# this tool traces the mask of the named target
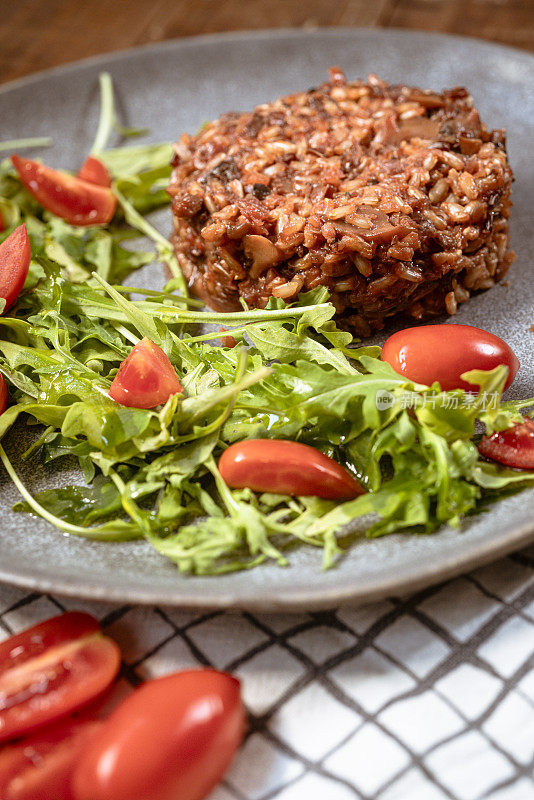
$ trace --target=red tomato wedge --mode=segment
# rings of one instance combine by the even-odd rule
[[[110,388],[109,395],[112,399],[124,406],[149,409],[167,401],[171,395],[182,392],[183,388],[169,359],[162,349],[148,338],[144,338],[138,344],[134,346],[128,357],[122,362]]]
[[[102,723],[95,721],[70,720],[46,727],[44,731],[36,733],[0,750],[0,799],[5,800],[74,800],[71,789],[71,777],[74,766],[99,728]]]
[[[524,421],[500,432],[496,432],[490,436],[484,436],[479,445],[479,452],[484,456],[509,467],[523,469],[534,469],[534,421],[524,416]]]
[[[244,712],[240,697],[239,681],[227,674],[208,669],[182,672],[148,682],[136,690],[116,709],[102,726],[75,769],[73,777],[73,792],[75,800],[193,800],[204,798],[222,777],[243,737],[244,729]]]
[[[105,187],[111,187],[112,181],[111,177],[104,163],[99,159],[93,156],[88,156],[84,163],[78,172],[77,177],[90,183]]]
[[[114,641],[102,635],[97,621],[88,614],[71,612],[39,624],[0,643],[0,742],[15,738],[66,715],[74,711],[102,694],[116,677],[121,661],[120,650]]]
[[[32,160],[13,155],[11,159],[24,185],[43,207],[75,226],[87,226],[108,223],[114,215],[118,201],[109,188],[97,185],[73,176],[65,172],[56,170]]]
[[[353,498],[365,491],[346,469],[332,459],[312,447],[292,441],[263,439],[251,440],[234,443],[225,450],[219,461],[219,469],[223,478],[230,487],[237,488],[249,488],[257,492],[269,492],[292,495],[311,495],[323,498],[344,500]]]
[[[0,415],[6,410],[8,403],[9,398],[7,385],[5,379],[0,374]]]
[[[31,257],[31,247],[25,223],[15,229],[0,245],[0,296],[6,300],[5,312],[11,307],[17,299],[24,285],[28,273]]]
[[[389,364],[398,373],[417,383],[429,385],[438,380],[442,390],[464,389],[471,392],[476,391],[476,387],[460,379],[463,373],[475,369],[490,371],[502,363],[509,368],[505,389],[511,385],[520,365],[518,359],[508,344],[498,337],[486,331],[471,326],[456,324],[442,324],[408,328],[397,332],[387,339],[382,349],[381,359]]]

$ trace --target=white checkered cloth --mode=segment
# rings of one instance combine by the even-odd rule
[[[209,665],[232,672],[242,679],[243,694],[250,716],[249,734],[224,781],[211,795],[210,800],[505,800],[533,800],[534,791],[534,547],[443,585],[428,589],[406,600],[395,599],[362,608],[300,615],[186,612],[165,608],[113,607],[32,594],[0,584],[0,639],[65,610],[78,609],[93,612],[121,646],[124,658],[119,692],[143,680],[186,668]]]

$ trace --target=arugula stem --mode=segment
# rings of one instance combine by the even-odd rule
[[[122,194],[114,184],[113,191],[118,201],[122,208],[127,222],[133,227],[149,238],[155,243],[159,258],[167,264],[173,276],[179,283],[180,290],[184,296],[188,296],[188,291],[186,282],[173,251],[169,241],[137,211],[134,207]]]
[[[206,461],[205,465],[214,477],[219,494],[228,511],[232,515],[239,511],[239,503],[234,498],[229,488],[223,479],[212,456]]]
[[[110,470],[109,475],[117,488],[121,496],[121,500],[123,508],[130,517],[138,526],[143,533],[144,534],[150,534],[151,532],[148,524],[137,505],[127,491],[126,485],[115,471]]]
[[[234,385],[244,388],[242,382],[246,372],[246,368],[248,359],[248,355],[245,349],[241,349],[237,363],[234,381]],[[235,404],[237,396],[235,393],[231,398],[226,409],[215,421],[216,422],[209,427],[213,428],[212,432],[219,430],[231,414]],[[258,378],[256,374],[256,383]]]
[[[115,323],[111,323],[117,332],[121,334],[121,335],[135,346],[142,340],[132,332],[127,329],[122,325]]]
[[[326,304],[311,306],[305,306],[283,309],[268,310],[254,309],[248,311],[226,312],[212,312],[208,311],[196,312],[173,308],[162,305],[158,312],[163,316],[170,316],[177,317],[176,321],[185,322],[195,322],[234,323],[253,322],[261,323],[273,320],[294,320],[299,318],[309,311],[322,308]]]
[[[138,538],[138,534],[132,531],[121,530],[117,527],[114,533],[112,526],[106,526],[84,527],[71,524],[52,514],[37,501],[25,487],[12,465],[2,445],[0,443],[0,459],[8,474],[22,496],[34,512],[54,526],[65,533],[103,541],[118,541]]]
[[[226,336],[232,336],[235,334],[240,334],[245,333],[248,329],[248,327],[243,326],[239,328],[229,329],[223,332],[213,332],[198,336],[185,338],[184,341],[188,344],[220,339]],[[252,326],[254,323],[250,323]]]
[[[312,310],[316,311],[324,308],[328,308],[328,304],[323,304],[282,309],[267,310],[255,309],[246,311],[226,312],[195,311],[167,306],[162,303],[152,303],[150,309],[150,317],[174,317],[172,321],[167,320],[167,324],[175,323],[194,322],[199,323],[212,322],[221,324],[242,323],[248,322],[259,323],[275,320],[295,320]],[[111,298],[127,313],[134,307],[140,310],[140,305],[134,301],[129,301],[122,297],[116,287],[109,285],[98,273],[93,272],[92,277],[97,280]],[[150,318],[145,314],[148,323]]]
[[[206,410],[219,404],[224,401],[227,397],[233,401],[236,395],[243,390],[271,376],[273,370],[269,367],[261,367],[261,368],[222,388],[217,393],[213,393],[213,397],[205,399],[201,409],[194,412],[187,416],[186,421],[188,426],[192,426],[195,421],[200,417],[205,415]],[[185,410],[185,401],[183,407]]]
[[[94,142],[90,150],[90,154],[97,154],[104,150],[114,126],[115,120],[114,97],[111,77],[108,72],[104,72],[99,75],[100,97],[100,114],[98,126]]]
[[[145,336],[152,338],[158,338],[157,330],[151,316],[147,314],[138,308],[135,303],[126,299],[109,284],[97,273],[93,272],[92,275],[102,286],[119,307],[123,309],[129,321]]]
[[[56,430],[53,426],[48,426],[44,431],[40,437],[38,437],[22,455],[21,458],[23,461],[27,461],[34,452],[38,449],[45,443],[48,436]]]
[[[0,142],[0,152],[10,152],[14,150],[29,148],[48,147],[52,145],[52,139],[49,137],[35,137],[33,138],[22,138]]]
[[[113,287],[117,292],[127,294],[139,294],[148,297],[163,297],[167,300],[171,300],[175,302],[182,303],[191,307],[200,309],[204,307],[204,303],[201,301],[194,298],[178,295],[162,290],[153,290],[145,288],[134,287],[118,284],[113,284]],[[99,289],[102,287],[94,287]]]
[[[124,211],[127,222],[154,242],[164,248],[171,248],[170,243],[155,227],[151,225],[146,218],[141,215],[116,187],[113,187],[113,191]]]
[[[56,351],[62,355],[65,361],[71,364],[76,369],[89,376],[93,381],[97,375],[94,370],[88,367],[73,356],[70,349],[68,331],[65,327],[63,328],[66,340],[66,347],[62,346],[59,341],[59,328],[60,320],[56,312],[50,312],[49,315],[54,319],[55,325],[55,330],[52,339]]]
[[[522,400],[506,401],[501,403],[501,408],[513,411],[521,409],[528,408],[534,406],[534,398],[529,398]]]

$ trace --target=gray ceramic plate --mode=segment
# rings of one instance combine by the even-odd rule
[[[532,339],[529,328],[534,319],[534,283],[531,266],[534,243],[531,204],[534,193],[534,162],[531,156],[534,134],[534,57],[525,53],[477,41],[439,35],[394,31],[332,29],[312,32],[282,31],[195,38],[142,48],[57,69],[5,86],[0,93],[1,140],[23,136],[52,135],[55,147],[45,153],[48,163],[77,168],[92,141],[98,110],[97,74],[105,68],[113,75],[125,123],[151,126],[153,141],[174,140],[184,131],[194,132],[202,122],[230,109],[246,109],[256,104],[322,82],[330,65],[341,65],[351,79],[373,72],[393,82],[407,82],[438,90],[458,84],[469,87],[485,121],[508,130],[510,158],[516,173],[512,242],[519,256],[507,284],[471,299],[451,321],[478,325],[503,337],[513,346],[523,365],[509,395],[522,398],[533,394]],[[534,540],[534,490],[500,500],[491,509],[467,521],[461,531],[445,529],[433,536],[396,535],[355,545],[339,567],[323,574],[318,551],[304,548],[292,554],[292,566],[284,569],[266,565],[249,572],[214,578],[185,577],[143,543],[109,544],[88,542],[61,536],[43,521],[11,512],[18,494],[3,472],[0,476],[0,579],[28,588],[110,601],[169,604],[182,606],[261,609],[321,609],[345,603],[358,603],[415,590],[488,561]],[[65,470],[45,473],[34,465],[17,467],[32,490],[73,480]],[[18,430],[6,439],[6,449],[14,454],[25,432]],[[148,273],[145,280],[156,284],[162,276]],[[165,215],[160,229],[168,232],[171,220]]]

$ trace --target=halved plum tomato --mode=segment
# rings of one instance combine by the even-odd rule
[[[127,358],[122,362],[110,388],[109,395],[112,399],[124,406],[149,409],[167,401],[171,395],[182,392],[183,388],[169,359],[162,349],[146,337],[135,345]]]
[[[75,800],[175,800],[202,800],[222,777],[243,737],[244,731],[244,712],[240,697],[240,682],[228,674],[209,669],[177,673],[145,683],[131,694],[105,721],[74,769],[72,783]]]
[[[117,643],[102,635],[98,621],[86,613],[70,612],[43,622],[0,643],[0,742],[17,737],[69,714],[102,694],[114,680],[120,667],[121,657]]]
[[[31,247],[25,224],[20,224],[0,245],[0,297],[6,299],[6,305],[4,311],[8,310],[14,303],[18,297],[24,285],[28,273],[31,257]]]
[[[494,433],[490,436],[483,436],[478,448],[482,455],[509,467],[523,469],[534,469],[534,420],[524,416],[523,423],[519,423],[510,428]]]
[[[74,766],[101,725],[100,721],[71,718],[50,726],[0,750],[0,799],[5,800],[74,800],[71,788],[71,777]]]
[[[112,218],[116,210],[117,200],[109,188],[97,185],[64,172],[56,170],[32,160],[13,155],[11,159],[24,185],[43,207],[75,226],[87,226],[108,223]]]
[[[360,494],[364,493],[364,489],[348,471],[335,461],[319,451],[307,445],[287,440],[251,439],[232,444],[224,452],[219,461],[219,470],[226,483],[233,488],[248,488],[258,492],[269,492],[292,495],[311,495],[323,498],[344,500],[353,498]]]
[[[7,385],[5,379],[0,374],[0,414],[3,414],[7,407],[9,398]]]
[[[386,340],[381,353],[381,359],[389,364],[397,372],[412,381],[429,386],[435,381],[439,382],[442,390],[462,389],[473,392],[477,390],[474,385],[462,380],[461,374],[476,369],[489,371],[502,364],[508,367],[509,372],[505,386],[505,390],[511,385],[520,365],[518,359],[508,344],[498,337],[484,330],[467,325],[453,324],[441,324],[408,328],[395,333]]]
[[[101,160],[94,156],[88,156],[77,174],[77,177],[90,183],[105,187],[111,187],[112,181],[110,174],[105,165]]]

